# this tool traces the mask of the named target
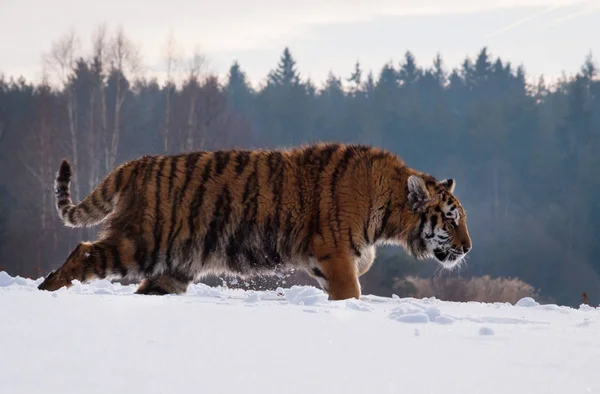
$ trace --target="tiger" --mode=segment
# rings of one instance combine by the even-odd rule
[[[454,193],[456,182],[451,178],[439,181],[431,175],[409,167],[394,153],[369,145],[320,142],[288,148],[203,150],[171,155],[146,155],[123,163],[106,176],[80,203],[74,205],[70,196],[72,166],[67,158],[62,160],[54,182],[56,211],[66,227],[103,226],[96,240],[80,242],[70,253],[63,265],[51,272],[37,288],[51,292],[71,285],[74,280],[85,283],[101,279],[137,279],[135,294],[154,295],[181,294],[186,292],[189,285],[209,275],[226,275],[245,278],[293,269],[308,274],[332,300],[359,299],[361,295],[360,277],[370,269],[376,257],[376,248],[381,245],[398,245],[417,260],[434,259],[445,269],[450,270],[462,263],[472,247],[464,209]]]

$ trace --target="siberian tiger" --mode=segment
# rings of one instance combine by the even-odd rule
[[[361,294],[359,277],[369,270],[375,258],[377,244],[399,244],[416,259],[434,258],[447,270],[461,263],[471,247],[465,212],[459,201],[453,194],[455,183],[453,179],[438,181],[432,176],[410,168],[394,154],[371,146],[321,143],[283,150],[240,150],[200,151],[176,155],[144,156],[121,165],[108,175],[83,201],[74,206],[70,196],[71,164],[64,158],[55,181],[56,209],[67,227],[80,227],[104,224],[104,230],[95,242],[81,242],[71,253],[64,264],[45,278],[38,289],[54,291],[77,280],[85,283],[95,279],[133,278],[141,281],[136,294],[177,294],[186,292],[188,284],[208,274],[236,275],[244,277],[292,268],[303,270],[315,279],[332,300],[359,298]]]

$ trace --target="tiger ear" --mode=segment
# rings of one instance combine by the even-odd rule
[[[412,209],[417,212],[424,212],[431,201],[430,195],[428,190],[423,179],[415,175],[410,175],[407,182],[408,186],[408,201]]]
[[[453,193],[455,188],[455,184],[456,184],[455,180],[451,178],[447,179],[445,179],[439,182],[440,187],[441,186],[451,193]]]

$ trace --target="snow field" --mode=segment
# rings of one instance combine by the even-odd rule
[[[527,297],[514,304],[455,303],[431,299],[365,296],[360,300],[328,301],[325,293],[311,286],[294,286],[273,291],[247,291],[190,284],[186,294],[179,296],[143,296],[133,294],[136,287],[97,281],[88,285],[77,283],[71,288],[51,293],[37,290],[38,281],[14,277],[0,271],[0,393],[186,393],[190,392],[260,394],[274,393],[442,393],[479,394],[508,393],[600,393],[600,309],[583,305],[577,309],[553,305],[541,305]]]

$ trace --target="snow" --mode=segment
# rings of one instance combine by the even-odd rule
[[[322,291],[310,286],[295,286],[268,291],[246,291],[190,284],[186,294],[178,296],[145,296],[133,294],[135,287],[101,281],[52,292],[39,291],[36,287],[41,281],[10,276],[0,271],[0,392],[9,394],[34,393],[187,393],[191,392],[261,394],[304,393],[434,393],[486,394],[503,393],[599,393],[598,363],[600,358],[600,308],[583,305],[578,308],[540,304],[532,299],[522,299],[515,306],[505,303],[456,303],[430,299],[365,296],[359,300],[329,301]]]

